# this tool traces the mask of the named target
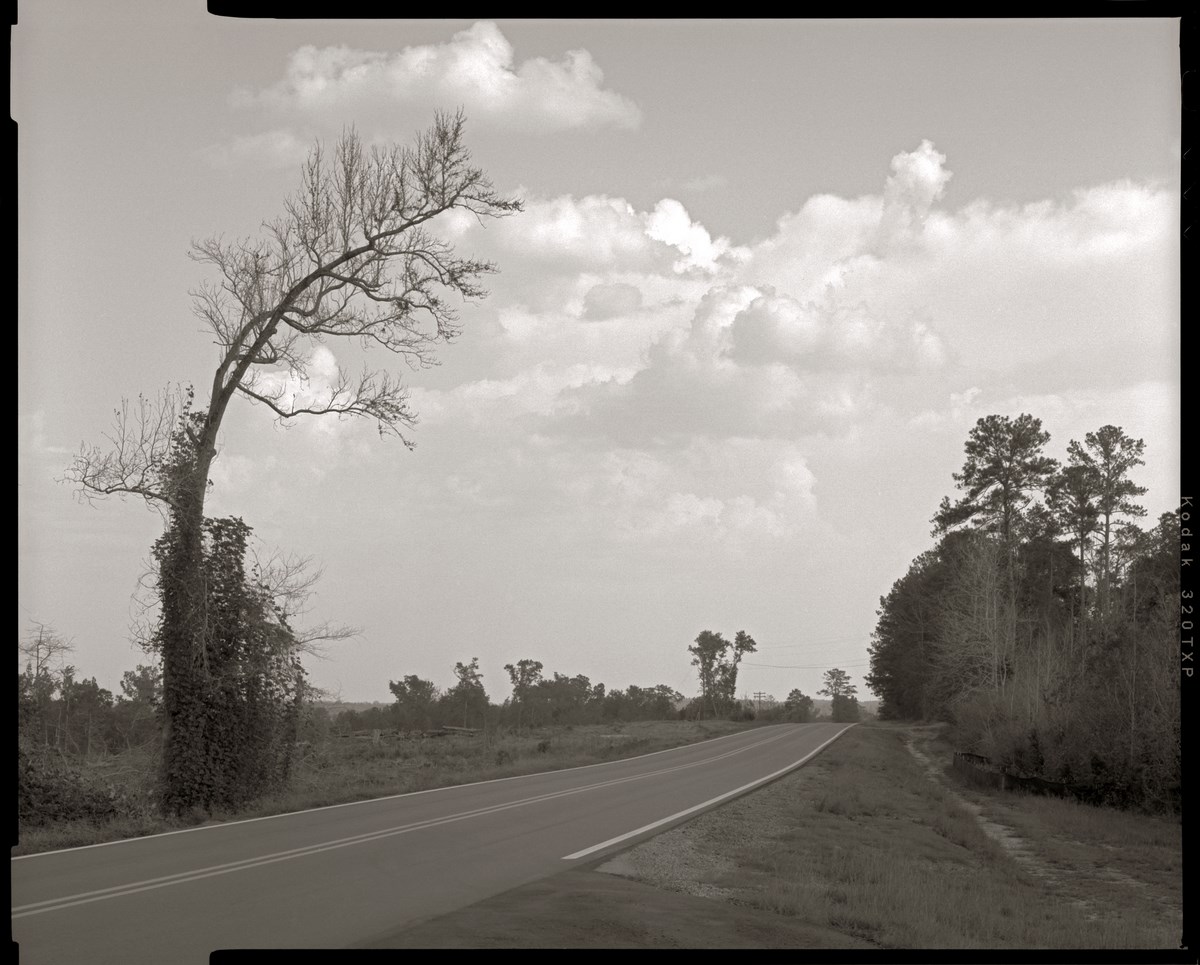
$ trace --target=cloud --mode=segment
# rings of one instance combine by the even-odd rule
[[[448,390],[413,389],[413,401],[424,419],[460,425],[488,426],[498,420],[505,421],[529,415],[552,415],[559,412],[571,411],[574,407],[566,390],[594,383],[626,380],[632,375],[632,370],[616,370],[606,366],[582,364],[563,364],[557,361],[542,363],[506,379],[483,379],[469,382]]]
[[[903,370],[936,369],[945,362],[946,352],[940,337],[926,324],[920,321],[897,323],[875,317],[863,304],[844,308],[828,301],[821,306],[811,302],[803,304],[788,296],[772,294],[760,296],[735,317],[730,328],[731,341],[730,356],[739,361],[758,365],[782,362],[795,368],[808,370],[858,368],[895,372]]]
[[[746,249],[714,236],[671,197],[641,211],[623,198],[598,195],[530,198],[524,214],[481,228],[468,219],[447,222],[455,245],[500,264],[491,297],[469,317],[461,384],[414,390],[413,400],[426,426],[470,456],[444,468],[438,498],[464,512],[503,505],[511,513],[538,511],[572,518],[595,513],[596,534],[610,531],[620,540],[702,540],[739,533],[763,540],[793,531],[815,503],[814,466],[826,479],[855,460],[905,460],[895,440],[907,430],[932,433],[948,445],[971,426],[961,420],[1028,391],[1047,398],[1069,395],[1072,371],[1117,383],[1169,341],[1170,306],[1160,257],[1171,250],[1172,197],[1155,186],[1121,183],[1082,189],[1065,198],[1003,207],[981,200],[949,213],[937,205],[949,177],[944,158],[927,140],[916,151],[897,153],[878,194],[851,199],[820,194],[779,220],[774,234]],[[1110,346],[1145,317],[1144,352],[1114,356]],[[775,451],[794,470],[792,483],[781,481],[786,474],[766,453]],[[1137,316],[1126,289],[1146,297]]]
[[[848,200],[825,195],[811,198],[795,213],[780,218],[773,236],[754,246],[733,275],[736,280],[792,298],[802,306],[817,305],[825,313],[864,314],[898,331],[918,324],[937,339],[913,333],[931,360],[938,354],[979,371],[972,381],[1000,371],[1027,383],[1050,354],[1059,353],[1057,372],[1038,370],[1040,376],[1060,379],[1077,370],[1120,380],[1150,377],[1177,357],[1179,197],[1174,187],[1124,181],[1078,189],[1066,197],[1014,206],[978,199],[951,213],[935,204],[949,176],[941,156],[925,141],[919,151],[897,155],[883,194]],[[801,336],[796,318],[769,331],[745,332],[744,349],[752,351],[752,334],[775,336],[779,348]]]
[[[726,237],[712,238],[703,225],[693,221],[681,202],[662,198],[651,211],[639,211],[624,199],[602,195],[562,196],[551,198],[526,197],[526,210],[519,216],[488,224],[485,231],[472,217],[460,215],[446,222],[449,230],[462,243],[480,248],[484,254],[503,259],[502,277],[511,264],[566,275],[619,271],[640,274],[711,276],[740,262],[746,250],[733,246]]]
[[[225,143],[211,145],[202,151],[205,161],[214,167],[227,170],[247,165],[253,165],[270,169],[280,169],[297,166],[304,160],[313,144],[313,139],[302,139],[290,130],[280,128],[253,135],[238,136]]]
[[[642,295],[640,289],[633,285],[621,282],[593,285],[584,297],[584,303],[581,317],[588,321],[604,321],[620,316],[632,314],[642,306]]]
[[[18,413],[17,449],[21,455],[35,458],[48,457],[59,457],[73,454],[74,450],[61,446],[49,444],[46,433],[46,417],[45,410],[40,408],[28,413]]]
[[[885,184],[882,213],[874,245],[878,249],[885,249],[891,244],[905,240],[921,230],[935,200],[940,198],[952,174],[944,168],[946,157],[936,151],[929,140],[923,140],[915,151],[898,153],[891,161],[892,173]]]
[[[708,174],[685,179],[678,182],[679,189],[686,191],[700,193],[716,190],[727,187],[729,183],[727,176],[719,174]]]
[[[395,52],[359,50],[343,46],[304,46],[290,54],[284,79],[261,91],[238,90],[233,101],[240,106],[258,105],[291,112],[331,114],[353,106],[422,103],[463,106],[474,120],[517,130],[539,132],[609,127],[632,129],[640,125],[641,111],[629,98],[603,88],[603,73],[587,50],[569,50],[556,62],[537,56],[516,64],[513,47],[496,24],[481,20],[444,43],[411,46]]]
[[[800,448],[752,439],[732,438],[717,442],[698,440],[668,457],[642,451],[618,449],[604,454],[593,498],[610,509],[612,533],[621,542],[650,542],[678,538],[729,547],[750,542],[788,538],[816,521],[815,479]]]
[[[945,350],[938,335],[920,321],[895,323],[875,318],[862,308],[852,310],[801,303],[787,296],[749,286],[715,286],[699,301],[686,328],[670,328],[651,345],[634,375],[624,380],[593,381],[565,392],[571,404],[559,410],[560,423],[543,431],[568,433],[597,444],[656,445],[700,437],[798,438],[808,433],[843,432],[879,405],[880,384],[938,370],[945,362]]]
[[[727,239],[721,238],[714,240],[702,225],[692,221],[683,205],[676,200],[667,198],[659,201],[646,220],[646,234],[651,238],[665,243],[677,249],[683,257],[677,260],[674,266],[675,272],[682,272],[692,269],[715,271],[722,256],[731,251],[731,247]]]

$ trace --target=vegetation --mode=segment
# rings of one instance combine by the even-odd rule
[[[83,845],[176,829],[207,820],[252,817],[612,760],[732,733],[748,725],[726,721],[693,722],[671,719],[620,720],[612,716],[598,724],[530,724],[527,717],[519,734],[515,728],[515,710],[491,704],[486,731],[394,730],[396,704],[330,716],[318,703],[303,703],[287,782],[236,808],[195,809],[181,816],[162,815],[154,805],[159,753],[157,736],[133,750],[94,751],[90,759],[37,751],[27,755],[24,737],[21,745],[19,782],[20,854]],[[461,721],[461,708],[441,693],[430,714],[436,727],[444,712]]]
[[[258,240],[227,242],[217,237],[194,244],[192,258],[215,269],[219,280],[194,292],[194,312],[213,332],[219,352],[207,405],[192,412],[193,390],[165,391],[158,400],[118,409],[110,450],[84,446],[67,472],[85,498],[135,494],[163,511],[167,530],[155,546],[160,612],[153,645],[163,662],[161,805],[169,814],[230,803],[262,793],[285,775],[284,737],[290,704],[301,686],[296,656],[298,640],[265,590],[271,583],[242,573],[242,550],[248,529],[239,519],[211,520],[204,515],[210,468],[217,455],[222,427],[235,395],[265,407],[283,422],[306,414],[369,418],[381,432],[412,444],[403,432],[416,422],[406,387],[388,372],[365,372],[356,380],[343,374],[320,390],[307,378],[313,350],[330,336],[381,347],[416,367],[436,364],[435,348],[459,333],[452,297],[477,298],[487,294],[478,281],[495,266],[462,256],[430,230],[438,217],[458,209],[486,219],[521,211],[521,201],[500,198],[463,143],[464,117],[440,115],[411,148],[365,149],[353,130],[342,135],[330,160],[318,144],[303,165],[301,186]],[[214,607],[221,613],[216,623],[208,618]]]
[[[701,695],[694,713],[703,719],[706,713],[713,717],[726,716],[737,709],[736,686],[738,665],[744,654],[756,652],[756,642],[744,631],[738,631],[732,644],[720,634],[705,629],[697,637],[694,644],[687,649],[692,655],[692,665],[697,667],[701,689]]]
[[[811,720],[813,713],[813,699],[805,695],[798,689],[794,689],[789,693],[784,705],[784,713],[785,719],[791,722],[802,723]]]
[[[1179,618],[1180,520],[1177,513],[1164,514],[1150,531],[1132,522],[1146,514],[1136,499],[1146,492],[1129,477],[1143,462],[1144,444],[1111,424],[1070,443],[1065,467],[1042,454],[1049,437],[1037,419],[1023,413],[1016,419],[995,415],[980,419],[968,437],[964,469],[953,477],[964,494],[956,503],[945,497],[934,517],[936,546],[919,556],[880,602],[867,683],[882,699],[881,717],[950,720],[961,749],[980,753],[1021,775],[1091,786],[1095,797],[1120,805],[1155,810],[1178,808],[1181,772],[1177,622]]]
[[[592,763],[729,733],[740,725],[719,721],[680,721],[683,696],[665,684],[610,690],[582,675],[541,677],[541,662],[525,659],[516,664],[530,669],[525,685],[500,704],[489,703],[477,657],[454,665],[454,685],[446,689],[412,674],[388,683],[394,702],[331,715],[304,681],[287,632],[286,614],[270,611],[267,588],[245,574],[240,560],[248,530],[237,521],[213,521],[215,552],[210,553],[210,582],[210,619],[214,626],[209,672],[221,685],[197,699],[208,746],[220,750],[201,772],[209,783],[202,804],[163,812],[161,776],[163,760],[164,692],[159,662],[124,673],[117,697],[91,680],[81,680],[66,660],[73,648],[48,626],[36,624],[20,646],[26,664],[18,678],[18,816],[24,850],[71,846],[166,830],[209,819],[272,813],[528,772]],[[248,732],[248,747],[236,750],[223,743]]]
[[[712,861],[710,881],[732,905],[773,911],[793,921],[827,927],[882,948],[1177,948],[1182,927],[1181,829],[1178,822],[1063,801],[1006,793],[995,801],[996,819],[1017,832],[1028,859],[1020,862],[976,820],[957,791],[929,777],[904,746],[907,728],[883,722],[855,727],[798,772],[687,824],[686,841]],[[678,842],[661,841],[643,847],[677,848]]]
[[[857,688],[849,682],[849,674],[838,668],[834,668],[824,673],[825,685],[817,694],[831,698],[831,717],[834,722],[854,723],[860,719],[861,714],[856,695]]]

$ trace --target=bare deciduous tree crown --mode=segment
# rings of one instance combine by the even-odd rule
[[[261,238],[228,243],[219,237],[194,243],[190,257],[215,269],[217,278],[193,292],[194,310],[212,332],[220,352],[206,411],[189,417],[191,390],[167,389],[156,400],[143,397],[117,410],[110,450],[84,445],[66,474],[84,497],[137,493],[151,502],[170,503],[171,494],[160,473],[180,425],[198,453],[198,467],[206,475],[229,402],[238,393],[287,420],[303,415],[332,415],[374,418],[382,435],[394,435],[411,448],[413,442],[403,433],[417,422],[404,383],[388,371],[364,369],[357,377],[343,373],[321,392],[307,391],[312,350],[328,336],[357,337],[365,348],[378,345],[415,368],[436,365],[435,347],[460,333],[454,296],[467,300],[487,295],[479,280],[496,269],[492,263],[458,255],[452,244],[432,233],[430,223],[450,210],[466,210],[480,220],[520,212],[522,201],[500,197],[463,144],[464,115],[439,113],[433,125],[408,147],[366,148],[353,129],[343,132],[331,154],[318,142],[302,167],[300,188],[286,202],[284,215],[266,224]]]

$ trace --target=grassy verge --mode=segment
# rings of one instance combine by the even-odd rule
[[[186,819],[166,818],[150,813],[120,817],[101,822],[75,821],[22,830],[19,843],[11,852],[14,856],[118,840],[229,820],[251,818],[423,790],[596,763],[648,753],[741,731],[755,725],[722,721],[650,721],[633,723],[537,728],[519,736],[462,736],[384,741],[378,744],[352,739],[333,739],[311,747],[297,760],[290,787],[237,812],[197,813]],[[131,784],[144,788],[152,776],[154,762],[145,756],[115,768]]]
[[[1182,886],[1182,829],[1179,817],[1137,815],[1073,801],[1016,792],[984,792],[963,782],[948,767],[953,748],[937,737],[924,745],[928,754],[943,765],[945,778],[957,792],[981,809],[982,818],[1006,828],[1035,853],[1040,876],[1048,881],[1053,891],[1083,909],[1088,919],[1117,923],[1151,934],[1177,937],[1181,928]]]
[[[804,768],[775,783],[636,848],[624,856],[641,881],[670,880],[671,862],[684,850],[709,856],[714,873],[706,879],[725,899],[838,931],[883,948],[1177,948],[1182,926],[1178,823],[1013,794],[989,803],[1009,828],[1016,828],[1034,858],[1024,863],[990,835],[965,803],[967,792],[937,782],[905,747],[906,728],[876,722],[853,728]],[[1074,872],[1069,875],[1032,873],[1054,861]],[[1103,852],[1103,867],[1092,860]]]

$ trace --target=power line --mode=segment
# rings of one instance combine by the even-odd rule
[[[858,633],[818,640],[806,640],[791,644],[778,644],[757,647],[756,652],[769,650],[803,648],[807,648],[829,646],[863,639],[864,635]]]
[[[791,669],[822,670],[830,668],[828,664],[816,665],[776,665],[751,663],[743,661],[740,666],[751,667],[781,669]],[[855,667],[870,666],[870,660],[849,663],[838,661],[836,666],[843,667]]]

